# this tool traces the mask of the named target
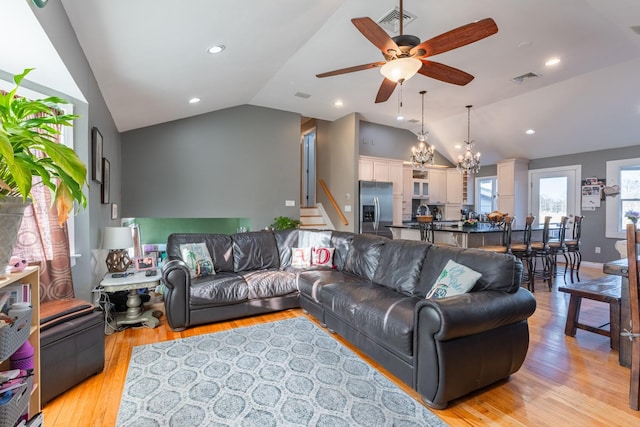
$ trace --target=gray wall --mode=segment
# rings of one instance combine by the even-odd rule
[[[252,230],[262,229],[270,225],[278,215],[299,218],[300,172],[300,115],[256,106],[244,105],[122,133],[123,167],[123,202],[122,213],[125,217],[193,218],[250,218]],[[295,200],[295,207],[285,207],[285,200]]]
[[[29,2],[34,13],[88,103],[77,103],[75,112],[81,116],[74,124],[74,135],[75,149],[83,161],[90,166],[90,155],[91,127],[98,127],[104,138],[103,155],[111,162],[111,198],[113,202],[120,203],[120,137],[98,86],[61,3],[57,1],[50,1],[46,8],[40,9]],[[117,221],[110,220],[110,205],[101,205],[100,200],[100,184],[91,181],[88,196],[88,208],[77,215],[75,224],[76,236],[76,251],[80,256],[72,270],[76,297],[91,301],[91,289],[102,279],[95,274],[92,264],[92,250],[98,248],[100,243],[100,232],[104,226],[117,225]],[[103,258],[96,262],[104,263]]]
[[[359,116],[356,112],[333,122],[317,121],[316,133],[317,149],[317,179],[323,179],[347,220],[348,224],[344,225],[331,205],[330,201],[318,184],[316,201],[323,204],[335,228],[342,231],[356,231],[358,227],[358,222],[357,212],[359,208],[357,180],[357,160],[358,156],[357,149]],[[351,205],[351,212],[345,212],[345,205]]]
[[[359,154],[362,155],[402,160],[409,161],[411,156],[411,148],[417,144],[417,135],[405,129],[396,128],[364,121],[360,121],[359,138]],[[436,151],[434,163],[438,165],[453,166],[450,161]]]

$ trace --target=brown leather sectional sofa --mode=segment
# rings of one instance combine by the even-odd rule
[[[535,298],[521,286],[522,263],[513,256],[476,250],[437,246],[426,243],[332,231],[289,230],[276,232],[264,231],[228,235],[212,234],[171,234],[167,246],[169,261],[163,266],[163,278],[168,290],[165,301],[167,319],[172,329],[181,330],[191,326],[300,306],[329,329],[338,333],[418,392],[429,406],[443,408],[452,400],[508,377],[520,368],[526,356],[529,340],[527,319],[535,312]],[[424,299],[449,259],[483,274],[469,293],[442,299]],[[180,244],[204,242],[212,259],[216,275],[192,279],[180,252]],[[334,248],[332,268],[314,266],[299,268],[291,266],[294,249],[306,247]]]

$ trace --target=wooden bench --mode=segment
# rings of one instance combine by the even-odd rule
[[[591,332],[610,337],[610,345],[612,349],[619,350],[620,336],[620,317],[621,295],[621,276],[606,276],[601,278],[584,282],[577,282],[574,284],[558,287],[559,291],[570,294],[570,299],[565,328],[565,335],[574,337],[578,328]],[[587,325],[579,322],[579,318],[581,303],[583,298],[608,303],[610,307],[610,313],[609,330],[603,328],[608,324],[597,326]]]

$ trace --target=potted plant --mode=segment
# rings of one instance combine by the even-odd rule
[[[22,212],[29,203],[34,177],[40,178],[36,185],[45,185],[52,191],[58,214],[60,225],[66,221],[75,201],[84,208],[87,202],[83,189],[87,185],[86,166],[72,149],[55,141],[60,131],[56,126],[72,126],[72,121],[78,116],[60,113],[58,106],[69,102],[57,97],[33,100],[15,96],[23,79],[33,69],[25,69],[21,74],[14,76],[15,88],[6,94],[0,93],[0,272],[8,263],[22,218]]]
[[[274,223],[270,226],[275,230],[285,230],[298,228],[301,222],[298,220],[283,216],[278,217],[274,218]]]

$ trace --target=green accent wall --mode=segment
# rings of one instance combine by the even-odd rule
[[[169,235],[173,233],[205,233],[232,234],[237,232],[238,227],[245,227],[250,231],[251,221],[247,218],[133,218],[126,221],[124,225],[138,224],[140,228],[141,244],[149,244],[166,243]]]

